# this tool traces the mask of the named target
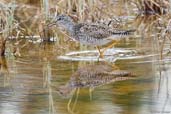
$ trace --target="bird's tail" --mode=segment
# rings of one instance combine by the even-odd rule
[[[135,31],[136,30],[117,30],[119,31],[115,31],[114,30],[113,35],[121,35],[122,36],[123,35],[124,36],[133,34]]]
[[[112,32],[113,35],[109,38],[107,39],[114,40],[119,40],[125,37],[125,36],[129,36],[133,34],[135,31],[136,30],[117,30]]]

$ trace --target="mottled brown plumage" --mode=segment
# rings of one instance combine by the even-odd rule
[[[105,45],[115,40],[117,41],[121,39],[125,36],[127,36],[134,32],[136,30],[120,30],[114,29],[106,25],[102,25],[93,23],[75,23],[69,16],[63,15],[58,15],[55,19],[55,24],[59,25],[61,27],[67,30],[71,38],[77,41],[78,41],[83,44],[97,46],[95,47]],[[99,49],[100,55],[101,53]]]
[[[90,37],[92,37],[96,39],[107,39],[112,36],[115,35],[120,35],[120,37],[126,35],[124,36],[131,34],[129,33],[133,32],[133,30],[129,30],[125,31],[121,30],[116,30],[115,28],[115,30],[108,26],[104,25],[96,24],[85,23],[82,23],[75,25],[75,28],[74,26],[76,34],[74,35],[80,36],[78,35],[85,34]]]

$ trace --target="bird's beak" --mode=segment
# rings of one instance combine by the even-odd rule
[[[49,16],[49,20],[50,20],[48,24],[47,23],[48,27],[52,27],[52,26],[56,25],[57,21],[52,15],[50,18]]]
[[[52,27],[52,26],[56,25],[56,21],[52,21],[54,22],[50,22],[48,25],[48,27]]]

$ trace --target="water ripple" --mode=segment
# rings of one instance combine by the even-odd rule
[[[138,59],[150,57],[156,56],[159,54],[144,54],[142,51],[142,54],[139,50],[129,49],[114,48],[112,49],[108,49],[104,54],[104,58],[99,58],[99,55],[97,50],[93,50],[79,51],[70,52],[62,56],[59,56],[58,59],[62,60],[79,61],[104,61],[115,62],[117,60],[134,59]]]

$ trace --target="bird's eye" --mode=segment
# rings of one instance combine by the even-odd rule
[[[62,18],[60,16],[57,20],[60,21],[58,20],[62,20]]]
[[[63,95],[63,92],[59,91],[60,94]]]

